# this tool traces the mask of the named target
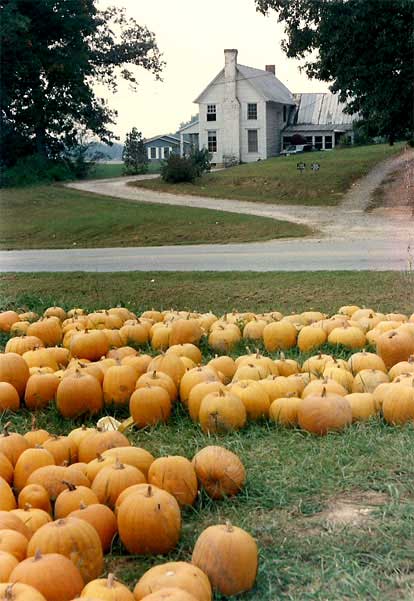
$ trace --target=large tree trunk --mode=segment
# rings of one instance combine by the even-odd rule
[[[35,134],[36,140],[36,149],[38,154],[42,156],[47,157],[46,138],[46,134],[45,127],[42,125],[38,125],[36,128]]]
[[[394,145],[395,139],[395,134],[393,130],[389,135],[389,145],[392,146]]]

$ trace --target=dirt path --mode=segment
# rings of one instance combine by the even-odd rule
[[[382,239],[386,238],[408,240],[414,233],[414,220],[408,206],[403,203],[395,205],[391,208],[380,208],[370,212],[366,211],[373,193],[385,178],[403,166],[414,157],[414,151],[405,151],[403,154],[380,163],[366,176],[354,184],[338,207],[313,207],[297,205],[272,205],[265,203],[201,197],[186,195],[177,195],[154,191],[127,185],[131,182],[157,177],[153,175],[141,176],[125,179],[119,178],[71,183],[67,185],[75,189],[120,198],[133,202],[145,202],[221,210],[228,212],[235,212],[285,220],[308,225],[317,231],[319,237],[341,239],[377,238]]]

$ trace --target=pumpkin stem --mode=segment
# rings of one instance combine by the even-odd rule
[[[226,528],[227,532],[233,532],[234,529],[230,521],[231,520],[227,520],[225,526],[226,524]]]
[[[321,396],[324,397],[326,397],[327,393],[326,387],[324,386],[322,390]]]
[[[114,588],[115,584],[115,576],[113,573],[109,573],[108,575],[107,582],[107,587],[110,588]]]
[[[120,460],[118,456],[116,458],[114,469],[118,470],[125,469],[125,467],[124,465]]]
[[[146,496],[149,497],[153,496],[152,491],[152,487],[150,484],[147,489],[147,491]]]
[[[7,586],[4,592],[4,597],[5,601],[13,601],[14,596],[13,591],[14,583],[8,585]]]
[[[73,491],[76,490],[77,487],[72,483],[68,481],[64,480],[62,480],[62,483],[66,486],[68,487],[69,491]]]
[[[42,559],[42,554],[40,549],[38,547],[35,552],[34,559],[34,561],[40,561],[38,560]]]
[[[31,420],[31,429],[32,431],[37,429],[36,426],[37,422],[36,421],[36,417],[33,413],[32,415]]]
[[[29,503],[25,503],[24,506],[24,511],[30,511],[30,508],[31,510],[33,506]]]
[[[79,509],[82,510],[87,508],[87,506],[82,500],[80,503]]]
[[[279,357],[281,361],[285,361],[285,354],[282,352],[281,351]]]
[[[10,421],[6,423],[3,428],[3,435],[6,436],[10,436],[9,428],[10,428],[12,424]]]

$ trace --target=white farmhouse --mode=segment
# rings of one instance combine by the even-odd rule
[[[268,65],[262,70],[242,65],[237,62],[238,50],[228,48],[224,52],[225,62],[224,67],[194,101],[199,105],[199,120],[188,125],[179,131],[181,142],[181,153],[184,154],[184,137],[200,148],[207,148],[212,155],[212,164],[229,164],[262,160],[278,155],[283,147],[289,144],[293,133],[301,134],[318,149],[333,148],[341,135],[352,130],[352,117],[343,113],[344,106],[339,103],[338,97],[331,94],[292,94],[286,86],[277,78],[274,65]]]

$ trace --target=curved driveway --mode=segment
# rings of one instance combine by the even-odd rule
[[[350,270],[405,270],[411,259],[410,243],[414,238],[414,214],[408,206],[395,206],[391,209],[379,209],[369,213],[365,211],[371,194],[386,176],[411,157],[413,153],[406,153],[377,165],[368,175],[357,182],[347,194],[339,207],[312,207],[293,205],[278,205],[160,193],[128,185],[128,183],[150,176],[71,183],[70,187],[135,202],[146,202],[208,208],[288,220],[309,225],[318,230],[320,238],[313,238],[240,244],[175,246],[132,248],[121,248],[7,251],[0,252],[0,271],[7,271],[174,271],[197,271]]]

